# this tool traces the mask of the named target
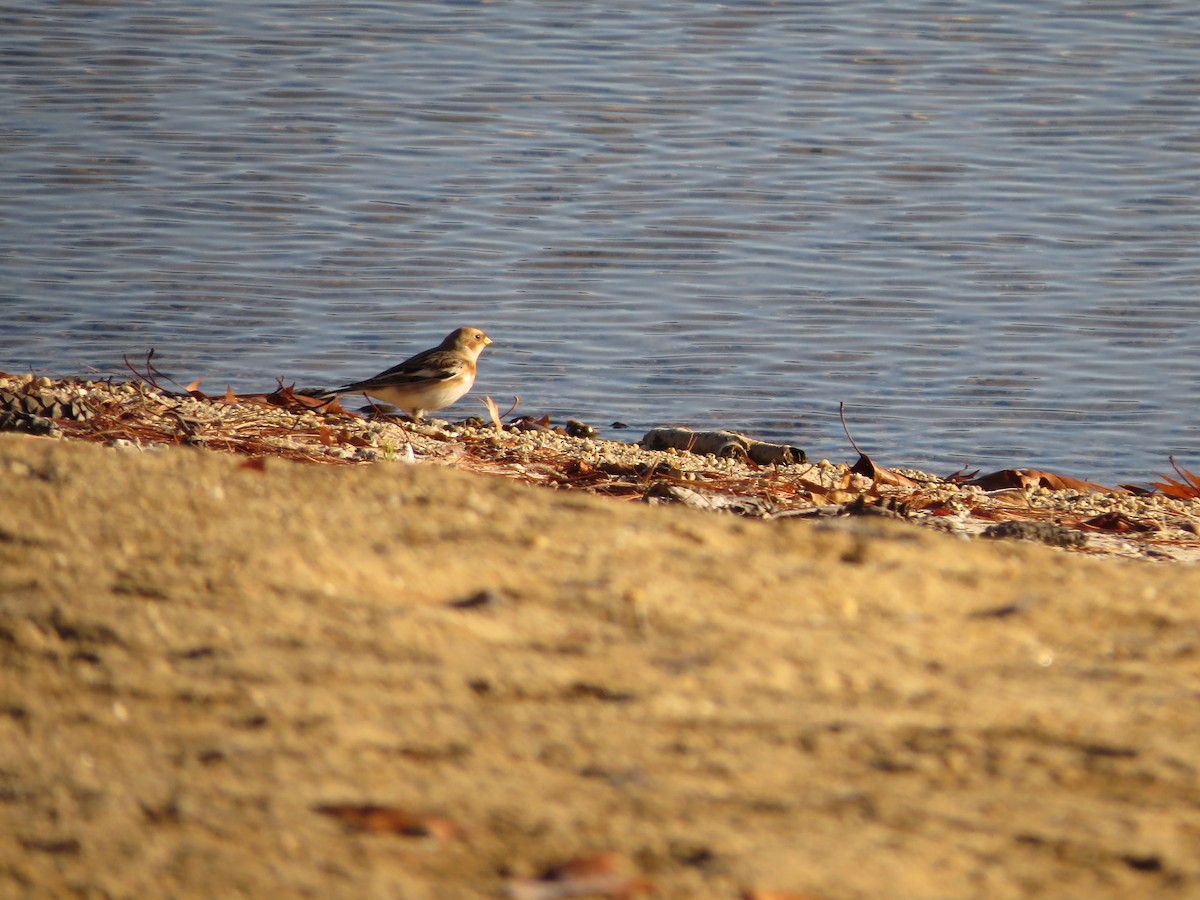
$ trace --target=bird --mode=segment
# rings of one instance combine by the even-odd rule
[[[328,401],[341,394],[362,393],[389,403],[404,411],[416,422],[420,422],[426,413],[450,406],[470,390],[476,377],[477,361],[484,348],[494,342],[480,328],[468,326],[455,329],[436,347],[425,350],[370,378],[324,392],[319,396]]]

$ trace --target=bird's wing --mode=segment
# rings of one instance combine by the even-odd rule
[[[450,380],[462,374],[467,365],[467,361],[461,358],[428,351],[399,364],[366,380],[347,385],[338,390],[342,392],[368,391],[372,388],[422,383],[433,383]]]

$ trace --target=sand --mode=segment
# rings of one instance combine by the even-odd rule
[[[551,897],[582,882],[528,883],[543,870],[595,853],[617,870],[604,895],[839,898],[1184,897],[1200,895],[1200,572],[1193,565],[1088,558],[1020,542],[968,540],[877,518],[760,521],[538,488],[440,466],[395,461],[342,469],[244,458],[181,447],[142,451],[0,433],[0,895],[18,897],[381,897],[402,898]]]

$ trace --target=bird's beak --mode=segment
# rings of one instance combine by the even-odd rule
[[[484,344],[485,346],[490,345],[495,342],[489,337],[485,336],[484,337]]]

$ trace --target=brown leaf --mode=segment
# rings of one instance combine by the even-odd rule
[[[1162,476],[1165,480],[1161,482],[1152,482],[1151,486],[1157,489],[1167,496],[1177,499],[1193,499],[1200,498],[1200,478],[1188,470],[1176,464],[1173,457],[1169,457],[1170,462],[1183,481],[1177,480],[1168,476]]]
[[[979,520],[995,522],[1008,520],[1021,517],[1022,513],[1015,513],[1012,508],[998,509],[987,506],[977,506],[971,510],[972,517]]]
[[[236,405],[239,401],[237,395],[233,392],[231,387],[227,385],[227,389],[223,398],[223,402],[229,405]]]
[[[344,408],[340,403],[339,398],[326,400],[296,391],[294,385],[285,385],[280,382],[276,390],[268,394],[261,394],[243,395],[241,399],[261,399],[269,404],[289,408],[318,409],[324,412],[334,413],[351,416],[355,415]]]
[[[568,459],[563,467],[563,474],[569,477],[578,477],[589,476],[595,473],[596,467],[591,463],[586,460],[580,459]]]
[[[545,432],[549,430],[551,420],[547,414],[539,419],[535,419],[532,415],[519,416],[509,424],[519,431]]]
[[[979,470],[977,469],[971,472],[967,472],[965,467],[945,477],[943,480],[951,484],[961,484],[970,480],[978,476]]]
[[[989,492],[988,499],[993,505],[1026,509],[1031,508],[1031,501],[1027,493],[1023,489],[1011,488]]]
[[[210,401],[213,399],[197,388],[202,379],[197,379],[185,388],[187,395],[195,399],[205,401]]]
[[[1121,483],[1117,485],[1119,489],[1135,497],[1143,497],[1152,495],[1157,491],[1152,487],[1145,485],[1130,483]]]
[[[1113,533],[1146,533],[1160,530],[1155,523],[1134,519],[1120,512],[1114,510],[1086,520],[1080,524],[1081,526]]]
[[[858,461],[850,468],[851,472],[870,478],[878,485],[882,485],[918,488],[916,483],[902,474],[877,466],[865,453],[860,455]]]
[[[582,856],[547,871],[539,878],[515,878],[508,883],[508,894],[515,900],[555,900],[596,895],[621,900],[625,900],[653,890],[653,883],[639,874],[631,861],[621,854],[614,852],[603,852]]]
[[[337,819],[347,826],[356,830],[378,833],[389,833],[412,837],[433,837],[442,841],[456,840],[460,835],[456,825],[448,819],[419,815],[394,807],[369,804],[348,804],[327,804],[314,807],[314,811]]]
[[[360,448],[371,447],[372,445],[371,441],[367,438],[352,432],[347,429],[342,429],[339,433],[339,439],[342,444]]]
[[[1097,483],[1036,469],[1005,469],[978,477],[966,483],[988,491],[1016,488],[1032,488],[1043,487],[1054,491],[1071,490],[1081,492],[1096,491],[1115,494],[1114,490]]]
[[[1186,500],[1200,498],[1200,489],[1178,482],[1166,476],[1165,482],[1152,482],[1151,485],[1167,497]]]

